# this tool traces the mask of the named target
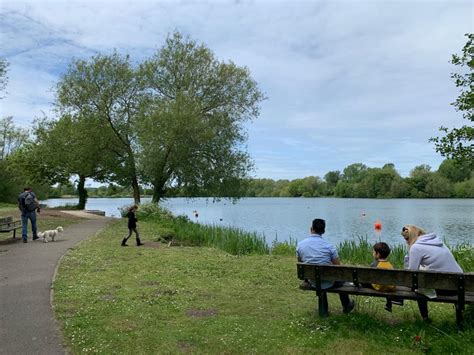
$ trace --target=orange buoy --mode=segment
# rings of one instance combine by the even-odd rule
[[[374,229],[378,231],[380,231],[382,228],[382,223],[380,221],[376,221],[374,224]]]

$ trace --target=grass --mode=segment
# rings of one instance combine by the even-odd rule
[[[41,213],[37,214],[37,225],[38,231],[53,229],[59,226],[65,227],[72,224],[76,223],[81,220],[81,219],[60,213],[51,209],[41,209]],[[21,220],[21,214],[16,205],[10,204],[0,203],[0,216],[3,217],[12,216],[14,220]],[[12,238],[13,232],[8,233],[0,233],[0,242],[5,242]],[[21,239],[21,229],[16,229],[16,237]],[[28,226],[28,236],[31,237],[31,224],[29,221]]]
[[[140,219],[153,224],[156,231],[154,239],[158,241],[165,241],[174,240],[183,245],[190,246],[216,247],[233,255],[268,254],[270,250],[266,243],[264,236],[234,228],[226,228],[217,226],[203,225],[192,222],[186,217],[182,216],[177,217],[173,217],[170,212],[162,208],[155,204],[142,204],[137,215]],[[122,211],[122,216],[127,212],[125,207]]]
[[[64,330],[66,341],[72,353],[135,354],[178,353],[211,354],[300,354],[317,352],[323,354],[373,354],[382,352],[397,354],[424,353],[443,354],[450,353],[467,354],[474,346],[473,309],[466,311],[467,329],[461,333],[457,332],[453,305],[430,304],[431,326],[420,322],[416,303],[409,301],[402,307],[396,307],[392,314],[383,310],[384,299],[356,297],[356,310],[348,315],[342,314],[337,296],[329,295],[331,317],[321,319],[315,314],[316,300],[314,293],[298,290],[294,255],[258,254],[234,255],[214,247],[166,247],[152,242],[159,234],[179,233],[168,225],[142,216],[139,223],[142,240],[149,246],[121,248],[119,244],[126,231],[126,220],[119,220],[66,254],[61,263],[54,286],[54,311]]]

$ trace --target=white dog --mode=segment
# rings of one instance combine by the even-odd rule
[[[38,235],[38,237],[42,238],[44,243],[48,242],[48,238],[50,238],[54,243],[55,238],[59,232],[63,232],[63,228],[60,226],[53,230],[48,230],[43,232],[39,232]]]

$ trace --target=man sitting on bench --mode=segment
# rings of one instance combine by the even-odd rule
[[[341,265],[339,257],[335,246],[323,239],[322,235],[325,233],[325,220],[321,219],[314,219],[310,231],[311,235],[297,244],[297,255],[298,261],[308,263]],[[350,299],[348,295],[341,293],[339,295],[344,314],[352,311],[354,307],[354,301]],[[341,287],[343,283],[338,281],[334,282],[322,280],[321,283],[321,289],[325,289]],[[300,287],[303,288],[315,288],[315,285],[305,280]],[[328,305],[327,296],[325,292],[324,297],[324,309],[328,311]]]

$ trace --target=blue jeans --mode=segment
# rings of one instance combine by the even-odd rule
[[[36,214],[36,211],[23,211],[21,216],[22,222],[22,238],[23,240],[27,240],[28,225],[28,220],[32,221],[31,222],[33,238],[37,238]]]

